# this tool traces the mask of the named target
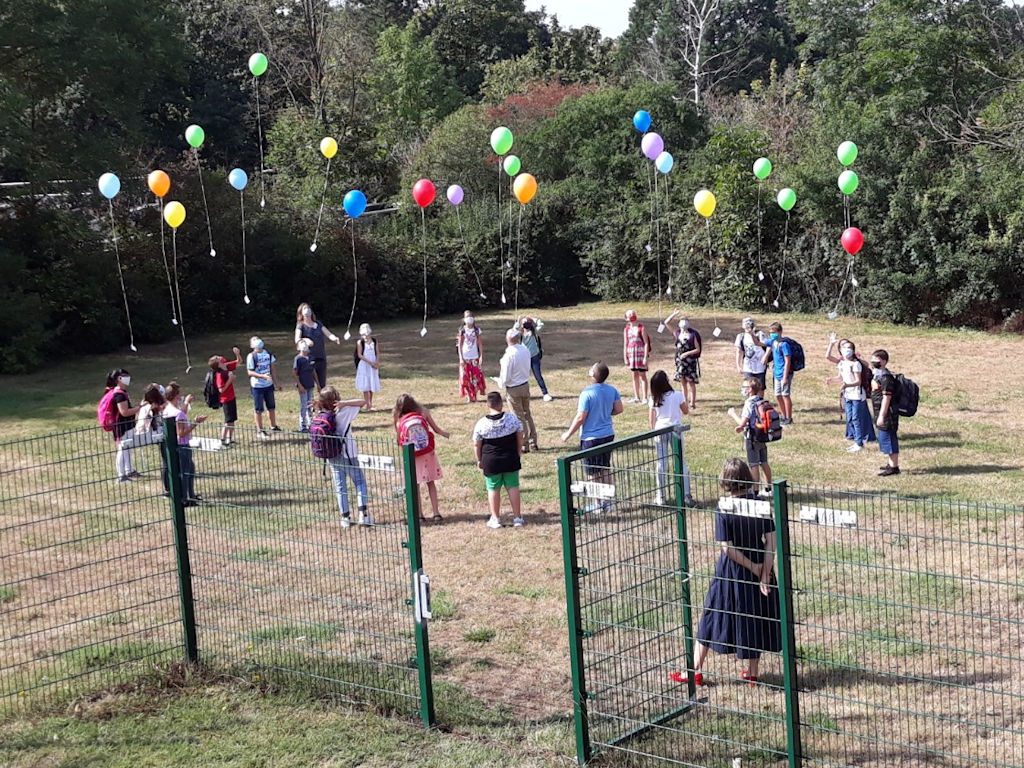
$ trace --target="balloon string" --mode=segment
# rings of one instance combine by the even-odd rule
[[[186,361],[186,373],[190,372],[191,366],[190,359],[186,336],[183,322],[180,295],[180,288],[178,274],[176,244],[176,228],[172,228],[172,244],[175,291],[177,299],[177,306],[178,324],[181,332]]]
[[[329,180],[329,174],[331,162],[331,158],[328,158],[328,162],[325,174],[325,181],[321,201],[313,242],[310,250],[315,251],[317,243],[322,217]]]
[[[759,274],[759,281],[764,280],[764,271],[762,257],[762,211],[761,204],[763,181],[759,180],[757,194],[757,251]]]
[[[424,305],[423,330],[426,330],[428,292],[427,283],[427,263],[426,250],[425,227],[425,217],[424,208],[421,206],[421,222],[422,226],[421,233],[421,244],[423,268],[423,287]]]
[[[164,207],[164,203],[162,198],[158,198],[160,209],[160,228],[161,250],[163,262],[165,270],[172,307],[172,324],[178,325],[174,291],[171,279],[170,270],[166,256],[165,233],[165,222],[163,217]]]
[[[210,248],[210,255],[215,256],[215,251],[212,239],[212,230],[204,182],[202,175],[202,170],[197,148],[193,148],[194,157],[196,162],[197,172],[199,179],[206,218]]]
[[[667,295],[672,296],[673,291],[674,267],[674,238],[671,225],[672,221],[670,213],[671,207],[671,200],[668,177],[666,176],[664,182],[665,196],[666,224],[668,232],[669,256],[669,260],[667,282]]]
[[[658,318],[664,317],[663,310],[663,302],[662,279],[660,241],[660,211],[657,180],[658,176],[656,170],[653,174],[654,178],[654,191],[652,197],[652,209],[657,209],[658,213],[656,224],[656,243],[655,250],[657,277],[658,299]]]
[[[128,300],[123,275],[122,267],[120,262],[115,223],[112,203],[112,199],[108,197],[109,212],[110,216],[112,241],[114,246],[115,256],[125,309],[130,339],[130,347],[132,351],[136,351],[133,334]]]
[[[791,213],[787,212],[784,230],[784,242],[781,255],[780,274],[777,284],[777,292],[772,306],[778,308],[783,288],[786,270],[786,257],[788,250],[788,227]]]
[[[508,235],[509,239],[508,248],[508,265],[511,272],[512,260],[512,251],[513,229],[514,220],[513,213],[513,202],[514,192],[512,188],[512,179],[509,178],[510,187],[508,213]]]
[[[243,261],[243,296],[245,303],[249,302],[247,283],[247,266],[246,243],[245,217],[244,210],[244,192],[240,190],[241,232],[241,238]]]
[[[705,218],[706,229],[708,242],[708,248],[709,260],[711,264],[711,284],[710,288],[713,310],[713,317],[716,329],[718,327],[717,318],[717,308],[715,291],[716,273],[714,258],[712,250],[712,241],[710,227],[710,218]]]
[[[357,261],[354,234],[354,220],[350,219],[351,249],[352,253],[353,273],[353,291],[352,304],[346,332],[346,338],[350,337],[350,331],[354,316],[356,305],[358,286],[358,280]]]
[[[502,163],[499,155],[497,165],[497,205],[499,232],[499,266],[501,289],[501,302],[506,304],[505,297],[504,278],[505,274],[504,251],[502,223],[501,189],[502,187],[501,183]]]
[[[257,121],[260,159],[260,179],[261,195],[260,208],[266,207],[265,206],[264,164],[265,166],[261,119],[261,113],[258,83],[260,79],[254,75],[253,80],[257,110]]]
[[[473,273],[478,285],[479,295],[481,299],[486,299],[482,286],[481,280],[476,270],[473,261],[468,252],[468,245],[461,222],[460,210],[459,206],[455,206],[460,234],[463,243],[464,253]]]
[[[515,318],[514,322],[517,322],[519,318],[518,311],[518,305],[520,278],[522,225],[522,218],[525,205],[521,205],[519,213],[518,223],[517,244],[516,267],[515,300],[514,299],[515,314]]]
[[[844,277],[844,281],[842,285],[835,305],[833,311],[834,314],[838,314],[839,307],[848,281],[851,273],[853,260],[849,258],[846,273]]]

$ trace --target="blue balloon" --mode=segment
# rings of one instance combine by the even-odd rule
[[[650,114],[644,110],[638,110],[633,117],[633,123],[636,130],[642,133],[646,133],[652,124],[652,119]]]
[[[674,165],[674,157],[668,152],[663,150],[657,157],[655,161],[655,166],[657,170],[663,174],[668,174],[672,169]]]
[[[236,168],[231,170],[228,176],[228,182],[235,190],[242,191],[246,186],[248,181],[248,177],[244,170]]]
[[[101,175],[98,181],[98,186],[99,190],[104,197],[108,199],[112,199],[120,192],[121,184],[119,179],[114,173],[108,172]]]
[[[367,204],[367,200],[363,192],[356,190],[351,190],[345,196],[343,202],[344,209],[349,216],[354,219],[362,215],[366,208]]]

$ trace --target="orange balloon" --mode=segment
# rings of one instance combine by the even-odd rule
[[[168,175],[163,170],[155,170],[148,174],[147,179],[147,183],[150,189],[156,197],[163,198],[169,192],[171,183]]]
[[[534,176],[528,173],[521,173],[515,179],[513,185],[513,192],[520,203],[524,205],[530,202],[533,198],[537,191],[537,182]]]

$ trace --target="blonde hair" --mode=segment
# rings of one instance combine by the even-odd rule
[[[320,390],[319,394],[315,397],[315,406],[318,410],[325,411],[334,411],[337,407],[337,405],[340,400],[340,395],[334,387],[326,386]]]

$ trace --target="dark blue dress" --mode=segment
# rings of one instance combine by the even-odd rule
[[[777,652],[781,650],[781,639],[777,582],[773,574],[768,597],[761,594],[759,583],[751,572],[731,559],[723,551],[716,565],[715,572],[705,601],[703,614],[698,627],[697,640],[717,653],[734,654],[740,659],[759,658],[762,652]],[[763,563],[765,558],[763,537],[776,529],[771,518],[752,517],[717,511],[715,518],[715,540],[721,542],[729,542],[752,562]]]

